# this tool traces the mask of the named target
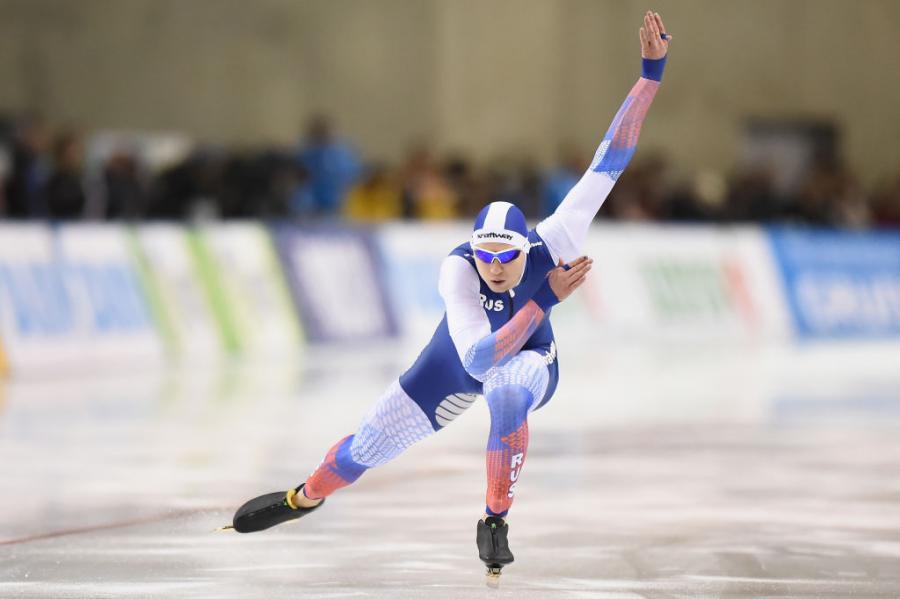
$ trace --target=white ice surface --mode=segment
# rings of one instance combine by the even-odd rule
[[[324,508],[308,518],[260,534],[213,533],[246,498],[301,482],[332,443],[353,430],[364,411],[405,364],[407,351],[388,348],[327,363],[328,352],[310,352],[304,368],[153,375],[7,384],[0,392],[0,597],[69,598],[144,597],[398,597],[646,597],[900,597],[900,347],[840,345],[785,349],[626,350],[561,356],[562,380],[556,398],[530,418],[531,444],[510,519],[515,564],[505,569],[500,591],[486,589],[474,545],[474,526],[484,502],[483,449],[489,423],[482,401],[446,429],[334,495]]]

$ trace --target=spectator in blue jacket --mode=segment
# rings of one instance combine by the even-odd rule
[[[339,214],[348,191],[360,176],[362,168],[361,162],[355,149],[346,141],[338,138],[334,135],[331,123],[327,117],[317,116],[310,120],[305,139],[297,155],[299,165],[309,174],[309,188],[311,192],[308,196],[309,205],[293,207],[303,215],[322,216],[333,216]]]
[[[587,166],[586,162],[575,147],[569,143],[560,148],[559,162],[555,168],[545,175],[542,188],[541,217],[546,217],[554,212],[571,189],[577,183]]]

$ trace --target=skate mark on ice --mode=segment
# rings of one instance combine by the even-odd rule
[[[0,546],[16,545],[43,540],[115,529],[138,525],[155,523],[172,520],[191,515],[212,511],[208,508],[194,508],[187,510],[182,510],[165,514],[104,524],[53,531],[6,540],[0,540]]]

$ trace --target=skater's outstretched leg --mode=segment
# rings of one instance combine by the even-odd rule
[[[415,442],[435,432],[431,422],[419,406],[405,392],[396,380],[365,417],[356,433],[341,439],[330,449],[321,463],[303,484],[287,492],[268,493],[247,502],[235,513],[232,528],[239,532],[255,532],[311,513],[333,492],[356,481],[366,470],[389,461]]]
[[[408,396],[396,380],[365,417],[356,433],[341,440],[330,449],[325,458],[307,480],[303,489],[305,497],[312,500],[320,499],[328,496],[338,489],[352,484],[368,469],[385,463],[396,457],[411,445],[435,432],[430,420],[415,401]]]
[[[303,494],[308,501],[317,501],[323,499],[338,489],[349,485],[356,481],[365,471],[367,467],[352,458],[351,449],[356,435],[349,435],[336,443],[327,453],[324,459],[306,481],[303,490]]]

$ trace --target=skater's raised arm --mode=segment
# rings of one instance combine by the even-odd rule
[[[570,261],[580,254],[590,224],[635,152],[642,124],[660,84],[665,64],[670,36],[665,33],[665,28],[658,13],[647,12],[644,17],[644,25],[639,30],[642,58],[642,75],[633,87],[618,111],[597,150],[591,165],[552,215],[537,225],[537,232],[547,245],[554,260]]]
[[[567,268],[560,262],[559,266],[550,271],[544,283],[531,299],[517,312],[513,318],[495,332],[491,334],[490,324],[481,304],[479,276],[464,259],[450,255],[442,264],[439,286],[439,290],[445,302],[449,332],[464,367],[472,377],[482,380],[491,368],[502,365],[519,351],[535,330],[551,307],[565,299],[582,284],[592,265],[592,259],[582,257],[572,262]]]

